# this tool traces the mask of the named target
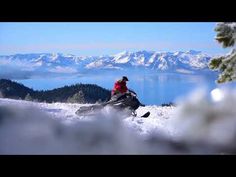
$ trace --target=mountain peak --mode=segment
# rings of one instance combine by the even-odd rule
[[[127,50],[125,50],[119,53],[117,54],[120,55],[128,55],[130,52]]]

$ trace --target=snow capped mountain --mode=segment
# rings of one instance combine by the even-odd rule
[[[197,51],[189,50],[191,51],[183,52],[166,52],[140,51],[131,53],[126,51],[113,56],[113,59],[108,61],[109,64],[115,67],[122,67],[120,68],[129,67],[127,68],[134,67],[142,67],[154,70],[161,71],[176,71],[180,69],[191,70],[197,70],[208,69],[207,65],[211,57],[198,51]],[[94,68],[100,67],[101,68],[107,65],[105,65],[105,63],[100,62],[100,66],[94,65]]]
[[[185,52],[180,51],[172,52],[163,52],[147,51],[143,50],[143,51],[132,52],[126,51],[113,55],[99,56],[91,56],[87,57],[77,56],[71,54],[65,55],[66,54],[57,53],[23,54],[19,54],[7,56],[0,56],[0,65],[5,62],[15,64],[23,63],[31,66],[36,69],[44,70],[49,71],[61,71],[65,72],[66,70],[71,71],[79,71],[89,69],[122,69],[143,68],[161,72],[178,72],[182,71],[191,72],[195,71],[208,70],[207,65],[211,57],[199,51],[192,50]],[[64,70],[61,68],[67,68]]]

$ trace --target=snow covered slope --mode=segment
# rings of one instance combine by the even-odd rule
[[[174,108],[170,107],[162,108],[153,106],[138,110],[138,114],[142,113],[148,110],[153,114],[147,119],[126,117],[122,112],[117,112],[109,108],[104,109],[102,112],[94,117],[80,117],[75,115],[75,111],[82,105],[78,104],[55,103],[51,104],[43,103],[37,103],[25,101],[6,99],[0,99],[0,148],[0,154],[148,154],[173,153],[177,151],[173,150],[170,150],[159,145],[158,148],[149,148],[146,141],[150,135],[156,132],[162,135],[166,133],[168,137],[172,136],[172,131],[168,127],[171,115]],[[149,142],[152,143],[152,138]]]
[[[8,99],[0,99],[0,154],[184,154],[215,154],[230,153],[235,154],[236,150],[236,112],[235,108],[236,100],[236,90],[221,89],[217,88],[212,91],[210,100],[207,99],[206,92],[200,90],[191,94],[185,99],[181,99],[178,103],[177,107],[167,107],[149,106],[138,109],[138,115],[142,114],[147,111],[151,112],[150,117],[145,119],[128,117],[123,113],[108,107],[104,109],[94,117],[76,116],[75,111],[81,106],[86,106],[81,104],[54,103],[50,104]]]
[[[149,133],[155,130],[157,130],[163,133],[167,133],[169,135],[173,134],[173,131],[167,128],[168,123],[167,122],[171,120],[172,113],[175,108],[173,107],[148,106],[142,107],[137,110],[137,115],[142,115],[148,111],[152,112],[147,119],[141,118],[125,117],[120,111],[120,119],[123,120],[124,124],[136,130],[140,134],[144,135]],[[76,110],[81,106],[92,105],[90,104],[83,104],[61,103],[39,103],[27,101],[8,99],[4,99],[0,98],[0,106],[5,105],[26,107],[34,107],[41,110],[45,113],[50,115],[54,119],[59,120],[65,123],[71,124],[75,123],[79,121],[89,121],[94,118],[90,116],[86,117],[87,116],[79,116],[75,114]],[[110,108],[106,108],[101,112],[110,116],[114,111]]]

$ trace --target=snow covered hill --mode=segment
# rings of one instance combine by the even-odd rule
[[[144,51],[131,52],[125,51],[118,54],[107,56],[109,55],[101,56],[91,56],[85,57],[68,54],[68,55],[58,53],[54,54],[47,53],[35,54],[20,54],[5,56],[0,56],[0,66],[6,65],[6,64],[21,68],[22,70],[31,71],[33,70],[42,72],[61,73],[76,73],[85,70],[90,69],[112,69],[121,70],[135,68],[143,68],[161,72],[169,71],[174,72],[182,72],[186,73],[197,72],[204,70],[208,70],[207,65],[211,57],[198,51],[190,50],[191,51],[183,52],[180,51],[176,52],[166,52]]]
[[[0,98],[0,154],[209,154],[236,153],[236,125],[236,112],[235,108],[236,100],[236,90],[227,90],[216,88],[211,93],[211,100],[207,100],[206,93],[202,89],[191,94],[186,98],[179,101],[176,107],[170,107],[148,106],[139,108],[137,112],[140,115],[147,111],[152,112],[149,118],[139,118],[128,117],[123,113],[108,107],[104,109],[95,116],[76,116],[75,111],[81,106],[86,106],[81,104],[54,103],[50,104]]]
[[[8,99],[4,99],[0,98],[0,106],[5,105],[16,107],[34,107],[49,115],[54,119],[62,121],[63,123],[67,123],[71,124],[75,123],[79,121],[89,121],[96,118],[89,116],[79,116],[74,113],[82,106],[87,106],[92,104],[83,104],[61,103],[40,103],[20,100]],[[135,129],[138,133],[143,134],[147,134],[155,129],[165,132],[169,134],[173,133],[172,131],[167,129],[166,123],[171,119],[172,113],[175,108],[171,106],[172,107],[149,106],[145,106],[147,107],[142,107],[137,110],[137,115],[142,115],[148,111],[152,112],[148,119],[141,118],[125,117],[120,111],[119,115],[120,119],[123,120],[126,125]],[[113,113],[111,108],[105,108],[101,113],[109,116]]]
[[[148,110],[151,112],[151,116],[147,119],[127,117],[121,112],[118,112],[108,107],[101,111],[101,113],[93,117],[79,116],[75,115],[75,111],[81,106],[86,106],[81,104],[54,103],[52,104],[31,102],[27,101],[7,99],[0,99],[0,148],[0,154],[144,154],[170,152],[176,152],[165,148],[164,152],[160,147],[152,150],[145,146],[146,142],[142,142],[151,134],[158,132],[160,136],[166,134],[166,136],[171,137],[174,133],[171,128],[167,128],[170,124],[172,113],[174,109],[173,107],[165,107],[149,106],[144,109],[139,109],[137,114],[141,114]]]

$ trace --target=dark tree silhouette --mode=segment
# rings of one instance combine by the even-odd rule
[[[9,80],[4,79],[0,79],[0,89],[1,97],[7,98],[20,99],[32,100],[42,102],[50,102],[48,103],[57,102],[89,103],[103,102],[109,100],[111,91],[103,88],[94,84],[77,84],[69,86],[65,86],[61,88],[57,88],[52,90],[42,91],[36,91],[16,82]]]

